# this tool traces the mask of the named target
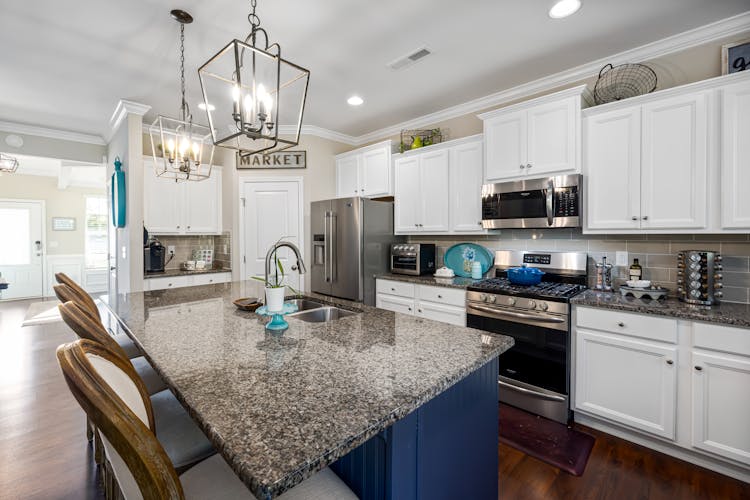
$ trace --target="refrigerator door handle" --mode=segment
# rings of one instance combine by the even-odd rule
[[[326,283],[330,283],[330,279],[328,271],[328,267],[331,261],[330,252],[330,237],[329,228],[330,212],[326,211],[324,214],[324,279]]]
[[[330,212],[330,233],[331,237],[330,252],[331,257],[330,264],[330,282],[337,282],[337,236],[337,217],[335,212]]]

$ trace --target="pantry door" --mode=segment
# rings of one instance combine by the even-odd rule
[[[281,238],[298,246],[304,256],[305,252],[303,237],[303,205],[302,196],[303,190],[301,177],[293,180],[246,180],[241,183],[240,227],[241,237],[240,251],[242,279],[248,279],[252,276],[263,277],[265,273],[265,259],[268,249]],[[299,274],[293,252],[286,247],[278,251],[278,256],[286,273],[285,283],[297,290],[304,288],[304,283]]]
[[[0,200],[0,232],[2,239],[0,246],[0,272],[8,285],[7,289],[0,290],[0,296],[4,300],[39,297],[43,296],[44,285],[43,281],[44,273],[44,229],[43,225],[44,201],[13,200]]]

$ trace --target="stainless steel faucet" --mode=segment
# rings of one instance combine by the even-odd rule
[[[306,267],[305,265],[299,249],[296,245],[290,242],[283,241],[279,241],[272,246],[267,253],[265,261],[265,282],[268,283],[268,281],[271,269],[271,263],[272,257],[279,248],[284,247],[290,248],[295,254],[297,261],[297,266],[292,266],[292,270],[298,269],[300,275],[306,273]]]

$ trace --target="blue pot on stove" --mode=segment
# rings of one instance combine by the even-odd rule
[[[511,283],[519,285],[536,285],[540,283],[545,272],[537,268],[524,266],[524,267],[509,268],[506,272],[507,276]]]

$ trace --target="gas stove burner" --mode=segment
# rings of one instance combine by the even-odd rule
[[[545,298],[543,297],[567,299],[577,294],[586,289],[584,285],[553,282],[542,282],[537,285],[528,286],[512,284],[507,278],[489,278],[481,281],[470,286],[468,290],[489,293]]]

